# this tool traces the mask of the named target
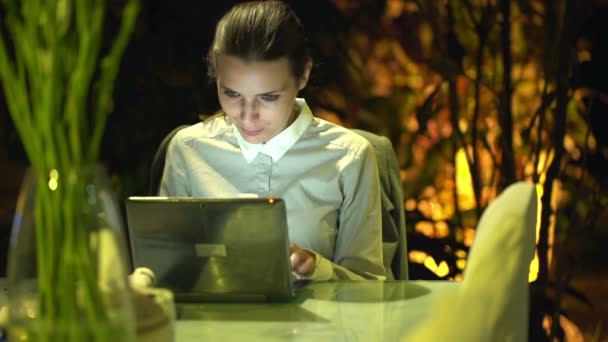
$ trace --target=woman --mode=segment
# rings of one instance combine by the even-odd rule
[[[306,85],[312,68],[312,61],[307,51],[305,35],[300,21],[287,5],[279,1],[254,1],[237,5],[224,15],[217,25],[214,40],[208,55],[209,76],[215,79],[222,112],[214,117],[180,131],[169,144],[160,192],[162,196],[235,197],[246,195],[283,198],[286,204],[289,229],[292,268],[296,276],[316,280],[358,279],[385,279],[385,271],[383,266],[379,183],[375,156],[369,142],[344,128],[314,117],[303,99],[295,98]]]

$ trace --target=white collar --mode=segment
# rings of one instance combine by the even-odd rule
[[[269,156],[276,162],[289,150],[302,135],[309,126],[313,116],[311,111],[304,99],[296,98],[296,103],[300,108],[300,112],[292,124],[266,142],[258,144],[253,144],[246,141],[233,123],[232,128],[240,147],[242,154],[248,163],[254,160],[260,152]]]

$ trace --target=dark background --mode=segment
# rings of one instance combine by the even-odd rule
[[[115,85],[113,109],[109,117],[103,141],[101,158],[110,175],[118,197],[121,202],[128,196],[146,194],[148,189],[149,167],[155,151],[163,137],[177,125],[197,123],[199,116],[209,114],[219,109],[214,83],[207,78],[204,58],[212,41],[215,25],[223,13],[240,1],[171,1],[147,0],[142,2],[142,7],[134,33],[126,50]],[[0,96],[0,275],[5,273],[6,255],[11,223],[22,178],[28,162],[6,107],[3,92]],[[291,5],[303,21],[311,40],[311,49],[315,58],[315,68],[309,88],[301,95],[309,97],[323,85],[324,81],[333,77],[332,56],[320,54],[314,37],[321,35],[331,36],[344,29],[346,24],[332,3],[328,1],[292,1]],[[117,30],[124,1],[108,1],[108,13],[104,37],[107,45]],[[5,17],[4,8],[0,6],[0,16]],[[314,104],[314,98],[310,97],[308,101]]]

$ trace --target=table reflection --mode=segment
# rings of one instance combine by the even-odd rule
[[[345,282],[319,282],[311,283],[301,289],[292,301],[281,303],[270,303],[246,304],[231,303],[177,304],[178,319],[176,327],[176,338],[177,342],[196,341],[201,339],[229,341],[245,340],[250,341],[260,340],[293,341],[307,340],[324,341],[344,341],[348,340],[375,341],[393,341],[397,340],[425,318],[435,299],[439,298],[442,293],[455,289],[458,283],[445,282],[365,281],[361,282],[349,281]]]

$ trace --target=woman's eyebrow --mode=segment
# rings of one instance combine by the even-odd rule
[[[281,87],[275,90],[262,93],[256,95],[259,96],[268,95],[285,91],[288,87],[288,83],[286,82],[282,84]]]
[[[262,93],[258,94],[257,95],[257,96],[270,95],[272,94],[281,92],[285,90],[286,88],[287,87],[282,87],[282,88],[275,90]]]
[[[282,86],[282,87],[276,90],[269,91],[257,94],[255,95],[258,96],[268,95],[285,91],[287,87],[286,86]],[[225,85],[220,82],[219,84],[221,88],[231,91],[238,92]]]
[[[226,90],[235,91],[233,90],[220,82],[220,87]]]

